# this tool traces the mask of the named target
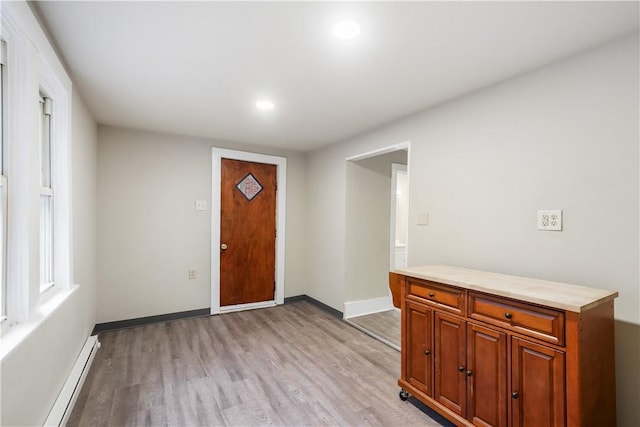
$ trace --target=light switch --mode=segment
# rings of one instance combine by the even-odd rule
[[[207,200],[196,200],[195,203],[195,210],[198,211],[206,211],[207,209]]]
[[[191,269],[188,269],[188,278],[191,279],[197,279],[197,269],[193,268],[189,268]]]

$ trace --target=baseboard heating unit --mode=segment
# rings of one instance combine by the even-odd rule
[[[60,427],[65,426],[72,411],[81,389],[97,351],[101,347],[97,335],[88,338],[79,355],[59,395],[43,426]]]

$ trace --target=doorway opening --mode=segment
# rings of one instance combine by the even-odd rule
[[[352,325],[396,349],[400,349],[400,312],[393,307],[388,284],[388,272],[406,265],[408,250],[407,240],[409,187],[408,172],[410,143],[406,142],[346,159],[345,264],[345,292],[344,319]]]
[[[408,216],[409,193],[408,182],[408,173],[406,164],[400,164],[392,163],[391,192],[391,197],[390,202],[391,206],[390,229],[390,271],[400,268],[407,267]]]

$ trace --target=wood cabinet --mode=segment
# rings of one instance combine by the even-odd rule
[[[565,376],[564,353],[560,351],[515,337],[512,337],[512,426],[555,426],[559,427],[565,425],[565,399],[564,380]],[[526,410],[531,408],[536,410]]]
[[[465,374],[466,356],[466,346],[465,321],[452,315],[435,311],[435,342],[434,346],[435,362],[435,376],[434,399],[454,413],[463,416],[466,412],[466,378]]]
[[[469,391],[467,398],[467,417],[474,425],[489,426],[508,426],[507,419],[508,414],[507,407],[508,400],[507,395],[507,333],[474,324],[467,324],[467,369],[470,373],[467,386]]]
[[[433,340],[433,313],[431,309],[420,304],[414,303],[409,301],[406,305],[407,345],[408,354],[406,354],[407,361],[404,365],[406,370],[403,376],[413,386],[428,396],[432,396],[433,384],[432,354]]]
[[[613,299],[617,296],[616,292],[441,266],[426,266],[400,270],[390,274],[390,282],[395,302],[402,310],[401,377],[398,382],[402,389],[400,395],[405,400],[409,393],[459,426],[558,426],[615,425],[615,398],[613,322]]]

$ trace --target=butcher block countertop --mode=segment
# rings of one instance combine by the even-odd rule
[[[579,313],[607,301],[612,300],[618,296],[618,292],[562,283],[494,273],[441,265],[429,265],[424,266],[396,269],[394,273],[414,278],[428,280],[471,290],[505,297],[531,303]]]

